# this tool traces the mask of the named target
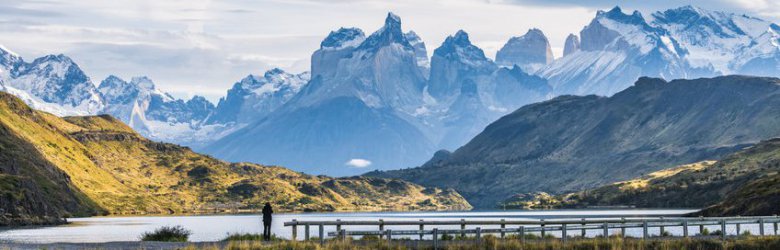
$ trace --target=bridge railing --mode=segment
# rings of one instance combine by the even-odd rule
[[[569,237],[579,233],[581,237],[585,237],[588,230],[601,230],[601,237],[609,237],[609,230],[620,229],[622,237],[626,237],[626,229],[635,228],[642,228],[642,238],[652,238],[648,231],[652,228],[658,228],[662,235],[668,227],[682,228],[682,237],[701,236],[706,226],[719,226],[720,236],[724,240],[728,235],[727,226],[734,225],[736,235],[741,234],[741,225],[759,225],[758,235],[767,235],[766,228],[768,224],[773,225],[771,235],[778,235],[779,216],[761,216],[741,217],[654,217],[634,218],[570,219],[546,219],[486,220],[482,219],[472,220],[384,220],[364,220],[354,221],[350,220],[306,221],[292,220],[283,224],[292,228],[292,240],[297,240],[298,229],[302,226],[305,234],[304,239],[310,240],[312,226],[317,228],[320,242],[324,243],[326,236],[333,237],[361,236],[372,235],[392,240],[394,236],[419,236],[420,241],[430,235],[435,246],[441,234],[460,235],[463,239],[467,235],[474,235],[477,243],[483,234],[496,234],[503,238],[508,234],[517,234],[521,240],[529,233],[537,232],[544,236],[554,232],[560,233],[560,239],[565,242]],[[377,226],[377,230],[347,230],[343,228],[354,226]],[[394,230],[385,228],[389,226],[417,226],[420,230]],[[435,226],[452,226],[459,225],[461,229],[442,229]],[[335,227],[335,231],[325,233],[325,226]],[[690,228],[697,228],[698,235],[690,235]],[[466,229],[467,226],[478,226],[474,229]],[[489,225],[498,228],[484,228]]]

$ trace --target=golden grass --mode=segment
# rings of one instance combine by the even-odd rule
[[[658,179],[669,177],[680,173],[686,171],[696,171],[701,170],[714,165],[717,161],[702,161],[696,163],[681,165],[677,167],[656,171],[639,178],[634,179],[615,183],[614,184],[619,186],[619,190],[623,191],[634,190],[640,189],[647,188],[651,181]]]
[[[573,250],[668,250],[687,249],[718,250],[755,249],[759,250],[780,249],[780,237],[744,237],[722,241],[715,239],[668,239],[648,240],[612,238],[608,240],[604,239],[587,239],[571,240],[565,244],[558,240],[538,241],[528,241],[522,242],[515,239],[500,240],[494,237],[485,237],[479,246],[472,241],[441,241],[439,249],[454,250],[508,250],[512,249],[533,250],[550,250],[554,249]],[[407,241],[389,243],[382,241],[336,241],[330,240],[322,247],[316,242],[292,242],[288,241],[268,243],[257,241],[238,241],[222,244],[191,246],[184,249],[245,250],[279,250],[283,249],[294,250],[342,250],[395,249],[400,250],[411,249],[433,249],[430,241],[424,242],[417,248],[417,242]]]

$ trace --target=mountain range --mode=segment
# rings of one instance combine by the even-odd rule
[[[358,28],[340,28],[327,35],[311,58],[311,71],[301,73],[290,73],[275,69],[239,80],[216,105],[199,96],[186,100],[175,98],[161,90],[147,77],[134,77],[128,81],[112,75],[95,85],[73,60],[63,55],[46,56],[27,62],[6,48],[0,48],[0,89],[18,96],[34,108],[61,116],[111,114],[150,139],[185,145],[225,160],[279,164],[310,173],[353,175],[372,169],[386,170],[419,165],[440,149],[453,150],[463,145],[497,119],[523,106],[565,94],[609,96],[630,87],[641,75],[666,79],[708,77],[729,74],[778,76],[780,26],[749,16],[686,6],[645,15],[639,12],[625,13],[619,8],[596,13],[595,18],[576,35],[567,36],[563,57],[554,58],[547,38],[541,30],[532,29],[522,36],[510,38],[491,61],[463,30],[451,35],[428,56],[426,45],[414,31],[403,31],[400,17],[389,13],[382,28],[368,35]]]
[[[398,178],[429,186],[455,188],[476,207],[491,208],[513,195],[541,191],[557,194],[577,191],[632,178],[658,170],[705,160],[718,160],[727,155],[769,138],[780,137],[780,84],[780,79],[742,76],[723,76],[723,77],[667,81],[657,78],[640,78],[633,86],[610,97],[590,96],[561,96],[548,101],[527,105],[494,122],[472,140],[452,153],[440,152],[422,167],[382,172],[372,172],[367,175],[389,178]]]

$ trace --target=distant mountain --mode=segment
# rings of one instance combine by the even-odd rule
[[[567,37],[565,42],[563,55],[564,57],[569,55],[580,49],[580,43],[578,35],[570,34]]]
[[[551,89],[545,80],[528,74],[519,69],[501,69],[478,48],[472,45],[466,32],[460,31],[446,39],[435,51],[428,65],[424,45],[412,31],[403,33],[400,18],[390,13],[385,20],[385,25],[367,38],[358,28],[342,28],[329,34],[312,57],[311,80],[287,103],[264,118],[207,146],[204,151],[229,160],[262,162],[290,166],[306,172],[346,175],[363,173],[365,169],[346,164],[354,160],[364,160],[370,169],[391,169],[420,163],[438,148],[455,148],[480,131],[492,120],[521,105],[545,99]]]
[[[248,123],[264,117],[282,106],[300,91],[303,86],[308,82],[310,77],[308,72],[297,74],[291,74],[277,68],[266,72],[263,76],[250,75],[238,82],[228,91],[227,96],[221,99],[218,104],[212,116],[205,122],[211,124]]]
[[[495,58],[497,63],[503,66],[510,67],[517,65],[527,72],[534,72],[552,62],[554,59],[549,41],[542,31],[538,29],[530,29],[527,33],[519,37],[512,37],[497,53]]]
[[[611,95],[624,89],[641,76],[657,77],[668,79],[708,77],[727,74],[742,74],[762,76],[778,76],[780,56],[780,26],[757,18],[731,13],[705,10],[692,5],[656,12],[646,18],[638,11],[626,15],[618,6],[609,11],[599,11],[594,19],[580,32],[578,49],[574,49],[576,36],[570,34],[565,45],[569,48],[563,57],[535,73],[549,80],[556,94],[588,94]]]
[[[780,26],[757,18],[685,6],[645,16],[638,12],[625,13],[619,8],[600,12],[578,35],[568,35],[563,57],[553,60],[549,42],[541,30],[535,29],[512,39],[496,54],[496,62],[485,56],[464,30],[447,38],[428,58],[426,45],[415,32],[402,30],[399,17],[390,13],[381,29],[368,36],[358,28],[341,28],[330,33],[311,56],[311,73],[290,73],[277,69],[240,79],[215,106],[197,95],[190,100],[173,98],[142,77],[127,82],[116,77],[104,80],[107,85],[95,86],[72,60],[63,55],[42,57],[30,63],[4,48],[0,48],[0,90],[12,93],[37,109],[60,115],[112,114],[150,139],[181,144],[228,159],[283,164],[296,169],[336,174],[357,174],[369,169],[396,169],[420,164],[438,149],[454,150],[482,131],[487,124],[522,106],[564,94],[594,94],[608,96],[630,87],[641,75],[670,79],[737,74],[778,76]],[[361,168],[345,166],[354,159],[363,163]],[[327,134],[328,143],[318,138]]]
[[[716,75],[715,71],[706,67],[698,68],[690,65],[685,56],[689,53],[667,31],[659,27],[650,25],[638,11],[629,15],[622,12],[620,8],[615,8],[609,11],[599,11],[596,16],[580,33],[580,49],[557,60],[537,73],[550,81],[556,94],[587,94],[610,95],[620,91],[630,86],[632,82],[642,76],[659,77],[667,79],[690,78]]]
[[[102,109],[104,105],[101,98],[94,85],[82,70],[69,57],[62,55],[50,55],[36,59],[32,62],[28,63],[16,54],[0,46],[0,81],[3,91],[15,94],[36,108],[59,115],[80,115],[96,113]]]
[[[382,28],[366,38],[362,38],[362,31],[354,29],[341,29],[332,33],[322,42],[321,47],[312,57],[312,80],[292,99],[277,111],[233,134],[225,137],[205,148],[206,152],[229,160],[261,162],[293,166],[300,170],[311,173],[328,173],[338,175],[354,174],[364,171],[345,164],[353,159],[366,159],[374,166],[397,167],[423,160],[426,153],[434,151],[433,144],[415,124],[413,113],[423,104],[422,95],[425,79],[418,64],[417,51],[402,31],[400,20],[397,16],[389,13]]]
[[[719,158],[767,138],[780,136],[780,108],[780,80],[773,78],[729,76],[707,79],[666,81],[654,78],[642,78],[633,86],[610,97],[586,96],[564,96],[548,101],[525,106],[489,125],[483,132],[451,154],[437,154],[433,160],[422,167],[384,172],[373,172],[368,175],[403,179],[429,186],[450,187],[460,191],[475,206],[484,208],[491,207],[514,194],[541,191],[556,193],[570,192],[630,178],[676,165]]]
[[[307,175],[284,168],[246,163],[227,163],[173,144],[154,142],[144,138],[118,120],[108,115],[60,118],[47,113],[33,110],[16,97],[0,92],[0,167],[0,226],[57,223],[62,217],[104,214],[160,214],[229,211],[236,209],[258,209],[266,202],[272,202],[278,211],[410,210],[470,209],[470,205],[455,191],[423,187],[403,181],[361,177],[339,178]]]

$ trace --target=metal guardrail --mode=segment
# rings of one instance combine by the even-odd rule
[[[482,234],[499,234],[502,239],[507,233],[521,235],[520,240],[524,238],[526,233],[539,232],[544,236],[548,232],[561,232],[560,239],[565,243],[571,231],[580,231],[581,237],[586,237],[586,230],[603,230],[602,237],[609,237],[609,229],[621,229],[621,235],[625,237],[627,228],[642,228],[642,239],[652,238],[648,231],[652,228],[659,228],[660,232],[665,232],[665,227],[682,227],[683,237],[690,237],[689,231],[690,227],[698,227],[698,232],[703,232],[705,226],[720,226],[720,236],[723,240],[728,236],[727,225],[735,225],[737,236],[741,233],[741,224],[759,224],[759,235],[764,236],[766,224],[773,224],[774,235],[778,235],[778,223],[780,223],[780,216],[763,216],[741,217],[663,217],[587,219],[566,219],[480,220],[410,220],[402,221],[398,220],[386,221],[382,220],[370,221],[302,221],[294,220],[284,223],[284,226],[290,226],[292,230],[292,240],[296,240],[297,236],[298,226],[304,226],[305,240],[310,240],[310,230],[312,226],[318,227],[320,244],[324,244],[326,234],[324,228],[326,226],[335,226],[337,231],[327,233],[327,236],[344,238],[348,236],[359,236],[372,235],[392,240],[394,236],[403,236],[418,235],[421,241],[426,235],[432,236],[434,247],[437,246],[439,236],[443,234],[459,235],[463,237],[470,235],[475,235],[475,239],[478,244]],[[342,228],[347,226],[378,226],[378,231],[348,231]],[[419,226],[419,230],[397,230],[385,229],[386,226]],[[460,225],[460,229],[439,229],[425,230],[425,226],[447,226]],[[487,226],[500,226],[500,228],[486,228],[466,229],[466,225]],[[507,228],[507,226],[518,226],[515,228]]]

